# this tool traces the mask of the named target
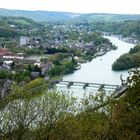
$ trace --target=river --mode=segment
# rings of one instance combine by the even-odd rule
[[[71,74],[67,75],[63,77],[63,80],[68,81],[88,82],[98,83],[105,84],[103,83],[109,84],[113,84],[120,85],[121,83],[120,76],[122,75],[125,80],[128,75],[128,71],[121,71],[117,72],[112,70],[112,68],[111,68],[114,61],[121,55],[128,52],[130,49],[130,48],[134,47],[134,44],[127,43],[122,41],[115,37],[108,36],[104,36],[104,37],[109,39],[111,43],[118,47],[118,49],[117,50],[113,50],[102,56],[96,58],[89,62],[82,64],[81,65],[81,69],[78,70]],[[66,86],[58,85],[57,84],[58,89],[64,91],[72,92],[74,96],[81,97],[82,97],[84,93],[87,94],[91,94],[93,93],[93,89],[92,88],[88,88],[85,90],[82,89],[82,87],[77,87],[73,86],[69,89],[66,88]]]

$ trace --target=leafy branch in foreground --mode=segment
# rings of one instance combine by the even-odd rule
[[[43,94],[39,96],[24,96],[27,98],[20,98],[12,101],[8,103],[5,107],[0,109],[0,139],[5,140],[66,140],[93,140],[91,139],[98,140],[129,140],[139,140],[140,138],[139,129],[140,131],[140,99],[140,70],[133,70],[130,74],[126,81],[122,81],[127,87],[127,91],[123,95],[118,98],[114,98],[114,95],[108,95],[102,87],[95,96],[91,95],[89,96],[85,96],[80,102],[70,95],[63,93],[55,91],[43,91]],[[16,88],[16,87],[12,91],[18,94],[21,92],[22,96],[24,92],[21,87]]]

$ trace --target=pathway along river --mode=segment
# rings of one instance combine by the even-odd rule
[[[89,62],[82,64],[81,65],[81,69],[80,69],[76,71],[72,74],[67,75],[63,77],[63,80],[68,81],[88,82],[92,83],[98,83],[105,84],[103,83],[109,84],[113,84],[120,85],[121,83],[120,77],[122,73],[122,75],[125,80],[128,75],[128,71],[118,71],[120,72],[114,71],[112,69],[112,65],[115,60],[121,55],[129,51],[130,49],[130,48],[134,47],[134,44],[127,43],[122,41],[115,37],[105,36],[104,37],[109,39],[112,43],[113,44],[117,46],[118,48],[117,50],[113,50],[102,56],[96,58]],[[95,90],[91,88],[86,88],[88,89],[84,90],[80,87],[73,86],[69,89],[66,88],[68,87],[61,85],[57,85],[57,88],[60,90],[68,92],[73,93],[73,95],[78,97],[82,97],[84,93],[88,94],[92,94],[95,93]]]

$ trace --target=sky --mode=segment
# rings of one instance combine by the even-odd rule
[[[72,12],[77,13],[108,13],[127,14],[140,14],[140,0],[0,0],[0,8],[12,9],[29,10],[36,10],[55,11]]]

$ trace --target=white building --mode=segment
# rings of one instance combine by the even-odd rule
[[[23,56],[13,55],[3,55],[3,58],[10,59],[23,59],[24,57]]]
[[[14,62],[11,60],[7,61],[4,61],[3,64],[5,65],[12,66],[10,65]]]
[[[24,36],[21,36],[20,39],[20,43],[21,47],[22,45],[26,45],[29,44],[29,38]]]

